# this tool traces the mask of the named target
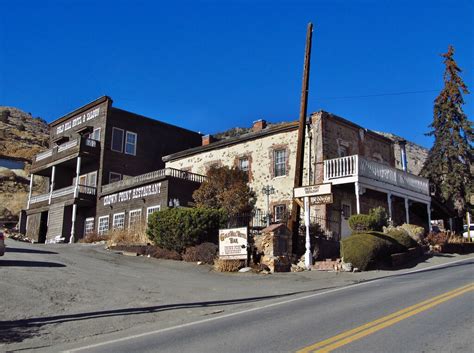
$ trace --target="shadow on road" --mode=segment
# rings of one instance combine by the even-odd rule
[[[18,253],[22,253],[41,254],[59,254],[56,252],[44,250],[30,249],[28,249],[22,248],[6,247],[6,252]]]
[[[247,298],[198,302],[190,303],[182,303],[134,308],[127,308],[111,310],[84,312],[83,313],[34,318],[8,321],[0,321],[0,343],[9,343],[20,342],[25,339],[36,334],[42,326],[67,322],[109,317],[157,313],[166,311],[182,309],[203,308],[219,306],[224,306],[237,304],[254,302],[287,297],[307,293],[313,293],[334,288],[335,287],[327,287],[314,290],[299,291],[277,295],[252,297]]]
[[[43,261],[39,261],[17,260],[0,260],[0,267],[66,267],[66,265],[59,263]]]

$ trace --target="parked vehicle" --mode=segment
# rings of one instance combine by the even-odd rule
[[[1,230],[0,233],[0,256],[3,256],[5,252],[5,242],[4,238],[5,238],[4,234]]]
[[[474,238],[474,225],[472,222],[469,226],[469,230],[470,234],[469,233],[468,235],[468,226],[466,225],[464,225],[463,236],[464,238],[468,238],[469,236],[469,234],[471,238]]]

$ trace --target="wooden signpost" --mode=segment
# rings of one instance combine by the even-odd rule
[[[307,269],[311,268],[312,262],[311,247],[311,243],[309,231],[310,223],[310,198],[313,198],[313,202],[315,205],[333,203],[332,184],[317,184],[315,185],[311,185],[300,187],[294,188],[294,200],[300,207],[304,208],[304,216],[306,232],[305,247],[305,264]],[[304,204],[301,203],[300,198],[304,198]]]

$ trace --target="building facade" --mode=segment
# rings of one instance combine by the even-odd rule
[[[39,242],[63,240],[68,241],[76,241],[92,228],[98,230],[96,219],[96,207],[102,196],[102,188],[106,185],[164,168],[162,156],[198,145],[201,141],[200,134],[123,110],[112,106],[112,99],[104,96],[50,123],[50,149],[35,156],[31,168],[30,193],[27,208],[26,234],[31,239]],[[49,178],[49,188],[45,194],[31,195],[31,187],[35,174]]]
[[[419,224],[429,228],[430,198],[428,180],[397,168],[397,161],[403,158],[395,155],[397,149],[403,149],[406,167],[406,150],[399,146],[395,147],[393,140],[332,114],[322,111],[313,114],[307,127],[304,158],[303,185],[327,183],[332,184],[333,203],[325,205],[313,205],[311,214],[315,222],[319,223],[328,235],[336,239],[349,235],[348,218],[355,213],[367,213],[371,208],[382,206],[387,210],[393,223],[398,224],[409,222]],[[209,167],[223,165],[237,167],[248,172],[250,185],[257,195],[256,208],[267,211],[272,214],[274,222],[282,221],[289,211],[292,203],[297,143],[298,123],[288,123],[267,127],[265,121],[261,120],[254,123],[252,131],[243,135],[218,141],[209,136],[204,136],[201,146],[178,152],[164,157],[167,167],[205,175]],[[267,189],[274,191],[267,198]]]

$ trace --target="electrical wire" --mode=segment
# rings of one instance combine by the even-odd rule
[[[441,90],[421,90],[419,91],[408,91],[402,92],[384,93],[376,94],[362,95],[331,97],[318,97],[315,99],[326,100],[333,100],[344,99],[365,98],[375,97],[390,96],[396,96],[403,95],[416,94],[427,93],[438,92]]]

